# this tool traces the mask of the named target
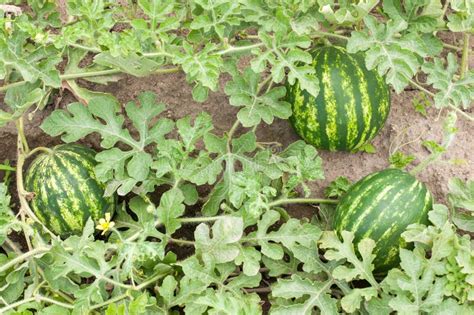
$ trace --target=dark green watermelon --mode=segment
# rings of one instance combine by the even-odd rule
[[[313,62],[319,82],[320,92],[316,98],[301,88],[298,82],[291,86],[287,86],[287,99],[292,105],[293,114],[290,120],[296,132],[307,142],[318,148],[329,150],[355,151],[375,137],[378,132],[383,126],[388,116],[390,107],[390,94],[389,89],[383,78],[374,71],[367,71],[362,56],[349,54],[343,48],[332,46],[316,49],[313,54]]]
[[[333,228],[339,233],[344,230],[353,232],[355,236],[355,242],[359,242],[363,238],[370,238],[376,242],[374,253],[376,257],[374,261],[376,271],[383,272],[395,267],[399,260],[399,247],[406,247],[401,235],[405,231],[408,225],[415,223],[428,224],[427,217],[428,211],[432,209],[432,197],[425,185],[406,172],[398,169],[387,169],[369,175],[353,185],[340,201],[336,209]]]
[[[53,232],[63,238],[73,234],[80,234],[89,216],[96,222],[108,212],[113,214],[115,201],[113,197],[104,198],[105,185],[99,182],[95,176],[94,169],[96,162],[94,158],[96,153],[90,149],[76,144],[58,145],[49,153],[41,153],[31,164],[26,173],[25,180],[25,189],[36,194],[30,203],[33,211],[41,222]]]

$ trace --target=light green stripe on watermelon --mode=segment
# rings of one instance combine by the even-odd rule
[[[393,185],[389,185],[384,187],[382,191],[372,199],[369,205],[365,205],[365,210],[363,214],[358,216],[355,221],[351,222],[352,224],[348,227],[352,230],[357,230],[360,225],[364,223],[368,216],[370,216],[370,223],[375,225],[379,220],[380,222],[381,213],[375,213],[375,216],[372,211],[379,206],[381,202],[386,203],[388,198],[386,197],[390,196],[391,191],[395,190],[399,187]],[[395,197],[393,201],[386,205],[388,206],[392,203],[398,201]]]
[[[387,178],[377,173],[372,174],[374,175],[363,179],[354,186],[351,190],[352,194],[345,196],[345,203],[350,206],[342,213],[334,219],[338,221],[338,225],[345,226],[350,226],[353,222],[351,218],[355,214],[359,213],[359,209],[363,206],[361,203],[362,201],[366,201],[370,204],[373,197],[374,192],[373,187],[382,187],[386,185]]]
[[[334,91],[331,89],[327,89],[324,94],[324,98],[326,115],[326,122],[325,133],[327,137],[329,145],[329,150],[333,151],[336,149],[338,140],[337,112],[337,108]],[[331,70],[328,66],[328,62],[329,54],[325,52],[324,57],[324,68],[321,79],[324,86],[332,86]],[[337,54],[335,57],[338,58]]]
[[[58,199],[58,205],[61,217],[63,217],[68,224],[70,229],[74,231],[80,232],[86,220],[89,216],[89,208],[84,199],[84,187],[86,187],[81,179],[80,174],[82,168],[77,166],[65,157],[63,152],[55,156],[55,163],[56,171],[55,169],[56,178],[55,183],[62,185],[58,188],[58,192],[61,191],[62,198]],[[70,173],[68,172],[78,175],[73,178],[64,174]]]
[[[365,143],[370,139],[369,135],[373,125],[372,118],[372,109],[371,102],[369,94],[369,88],[366,81],[369,76],[364,73],[363,68],[359,66],[355,66],[355,81],[358,85],[357,91],[360,92],[361,98],[361,103],[359,104],[363,118],[364,122],[364,129],[361,134],[359,142],[353,145],[352,149],[355,149],[361,146]],[[357,65],[357,62],[355,58],[349,55],[348,57],[353,65]]]
[[[404,195],[409,195],[413,196],[412,200],[419,198],[417,193],[411,194],[410,189],[407,192],[398,185],[391,185],[389,189],[396,191],[396,195],[392,196],[389,191],[386,191],[386,187],[375,198],[372,205],[364,210],[367,214],[371,212],[375,207],[384,208],[390,209],[392,207],[396,207],[397,204]],[[385,211],[380,211],[377,220],[371,220],[370,224],[376,226],[385,222],[391,222],[392,219],[396,219],[394,215],[397,217],[401,215],[401,213]],[[351,229],[357,230],[362,222],[360,218],[352,225]],[[412,185],[415,187],[421,184],[418,182],[416,182]],[[362,237],[370,237],[370,231]],[[377,239],[380,241],[380,236],[377,235]]]
[[[357,107],[356,96],[357,91],[353,87],[353,82],[350,78],[350,68],[347,63],[342,63],[342,68],[341,68],[343,80],[341,80],[343,92],[341,95],[346,99],[344,107],[344,110],[347,116],[347,126],[346,124],[347,134],[344,144],[346,147],[348,143],[355,143],[357,137],[359,133],[358,128],[358,120],[356,108]],[[354,93],[350,93],[351,90]]]
[[[77,161],[81,158],[77,153],[68,151],[69,152],[63,152],[63,156],[67,156],[67,159],[72,161],[76,158],[77,163],[82,163],[81,167],[74,172],[82,177],[77,179],[83,181],[79,184],[83,188],[82,192],[82,196],[85,201],[85,205],[88,210],[87,216],[90,215],[93,217],[98,217],[108,208],[108,204],[103,197],[103,193],[105,190],[105,185],[99,182],[96,177],[94,170],[94,163],[91,161]]]
[[[57,198],[60,193],[59,186],[56,182],[56,179],[54,175],[54,168],[51,162],[51,158],[49,156],[45,161],[44,168],[37,173],[35,178],[40,178],[44,179],[37,183],[39,191],[35,191],[36,197],[32,200],[37,203],[32,203],[32,208],[34,212],[40,214],[47,219],[43,223],[53,231],[62,231],[70,229],[58,210],[58,205]],[[44,211],[37,211],[37,209],[44,209]]]

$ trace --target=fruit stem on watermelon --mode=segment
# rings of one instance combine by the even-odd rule
[[[313,198],[287,198],[282,199],[279,199],[274,201],[270,203],[269,204],[270,207],[276,206],[284,204],[337,204],[338,200],[329,199]]]
[[[49,148],[45,147],[36,147],[27,154],[26,158],[28,158],[41,151],[42,151],[48,154],[52,154],[53,152],[53,150]]]

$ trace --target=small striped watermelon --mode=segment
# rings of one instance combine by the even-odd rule
[[[298,81],[292,86],[287,85],[287,100],[292,106],[293,113],[290,120],[296,132],[307,142],[318,148],[334,151],[355,151],[375,137],[378,132],[383,126],[388,116],[390,107],[390,94],[389,89],[383,78],[374,71],[368,71],[361,56],[347,53],[344,48],[332,46],[316,49],[313,54],[313,62],[319,82],[320,92],[316,98],[300,88]]]
[[[374,263],[376,272],[385,272],[398,264],[399,247],[405,247],[405,243],[401,237],[407,226],[414,223],[420,223],[427,224],[427,213],[432,207],[432,197],[425,185],[406,172],[398,169],[388,169],[368,175],[351,187],[341,200],[336,209],[333,229],[340,233],[343,229],[355,233],[355,243],[364,238],[372,238],[376,243],[374,251],[375,257]]]
[[[58,145],[48,153],[43,153],[37,156],[28,169],[25,178],[25,189],[36,194],[30,203],[33,211],[41,222],[53,232],[62,237],[81,233],[86,221],[90,216],[96,222],[108,212],[112,214],[114,210],[115,197],[104,198],[105,185],[99,182],[95,177],[94,168],[96,164],[94,150],[75,144]]]

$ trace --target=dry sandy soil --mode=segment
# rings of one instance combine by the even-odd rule
[[[403,147],[404,152],[414,154],[419,160],[428,155],[428,151],[421,146],[421,140],[427,139],[440,140],[442,136],[442,123],[444,112],[437,121],[439,111],[434,108],[428,109],[428,119],[414,111],[412,101],[418,92],[408,90],[399,95],[392,93],[392,106],[389,118],[380,134],[372,141],[377,150],[375,154],[364,153],[326,152],[321,150],[326,179],[312,184],[313,196],[321,196],[323,188],[331,181],[340,176],[346,176],[351,180],[355,181],[372,172],[388,167],[389,147],[398,143],[397,139],[403,132],[407,141],[413,140],[422,135],[420,140]],[[190,86],[186,83],[184,74],[176,73],[168,75],[137,78],[127,76],[123,79],[107,86],[93,86],[93,89],[112,93],[123,103],[133,99],[142,91],[154,91],[162,102],[168,105],[165,115],[173,119],[178,119],[186,115],[194,115],[205,110],[211,114],[218,134],[228,130],[235,120],[236,108],[229,105],[227,97],[223,92],[224,81],[222,82],[220,91],[211,94],[207,102],[201,103],[193,102]],[[444,201],[448,190],[447,183],[450,178],[459,177],[465,180],[474,178],[473,156],[474,150],[474,123],[460,118],[457,125],[459,130],[455,141],[442,161],[430,166],[419,174],[419,179],[426,183],[438,201]],[[283,120],[277,120],[271,125],[261,125],[257,130],[260,141],[278,141],[285,146],[298,138],[288,122]],[[32,119],[26,122],[26,134],[31,146],[48,146],[60,143],[59,139],[51,139],[38,128],[39,124],[52,111],[51,106],[47,110],[35,113]],[[6,159],[15,160],[16,130],[12,123],[0,129],[0,162]],[[99,150],[97,137],[89,137],[82,142]],[[62,107],[75,100],[67,91],[58,106]],[[461,164],[455,165],[446,160],[462,160]]]

